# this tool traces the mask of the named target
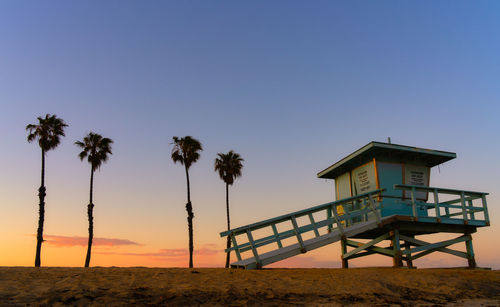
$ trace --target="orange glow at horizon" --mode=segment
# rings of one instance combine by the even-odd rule
[[[173,248],[164,248],[147,246],[124,239],[112,239],[96,238],[97,243],[93,245],[91,266],[107,266],[130,267],[142,266],[149,267],[188,267],[188,249],[183,247]],[[83,266],[86,251],[86,243],[87,238],[79,237],[71,242],[70,237],[46,235],[47,240],[42,249],[42,266],[61,266],[76,267]],[[340,246],[338,242],[325,247],[269,265],[268,268],[340,268]],[[225,256],[223,244],[204,243],[206,244],[195,245],[194,257],[195,267],[223,267],[225,262]],[[33,237],[22,243],[18,241],[10,246],[18,252],[14,253],[3,253],[1,265],[12,266],[31,266],[34,259],[34,251],[35,241]],[[463,267],[467,265],[466,260],[449,255],[436,252],[413,262],[416,267]],[[382,266],[392,266],[392,258],[372,255],[367,257],[348,261],[351,267]],[[499,268],[497,258],[489,256],[491,251],[476,248],[476,260],[480,267],[491,267],[495,269]],[[435,235],[432,240],[449,238],[445,235]],[[458,250],[464,250],[463,244],[458,244],[451,247]],[[481,240],[475,240],[476,245],[481,241],[488,238],[482,235]],[[53,239],[62,237],[63,244]],[[231,261],[235,261],[234,253],[231,253]],[[82,246],[82,238],[85,242]],[[24,244],[28,242],[32,244]]]

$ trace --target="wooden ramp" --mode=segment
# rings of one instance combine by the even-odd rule
[[[362,233],[378,227],[381,223],[379,203],[376,199],[383,190],[376,190],[367,193],[314,207],[234,229],[221,233],[221,237],[228,236],[232,239],[232,247],[225,252],[234,251],[238,261],[231,264],[231,267],[251,269],[260,268],[264,266],[338,241],[344,238]],[[254,238],[254,233],[259,230],[263,236],[259,238]],[[250,257],[243,259],[242,255],[246,252],[251,252]],[[294,241],[292,244],[286,245],[286,239]],[[307,234],[312,234],[313,238],[306,239]],[[242,238],[247,242],[241,243]]]
[[[338,229],[324,235],[303,241],[303,244],[298,243],[268,252],[259,255],[260,266],[264,266],[288,258],[292,257],[297,255],[341,240],[344,237]],[[358,223],[343,230],[346,237],[353,236],[378,227],[376,221],[368,221],[366,222]],[[232,263],[231,267],[236,268],[255,269],[259,267],[255,257],[250,258]]]

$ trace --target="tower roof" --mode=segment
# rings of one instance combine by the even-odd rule
[[[321,171],[317,175],[318,178],[327,178],[332,179],[352,169],[373,159],[374,158],[378,160],[392,162],[417,164],[432,167],[450,160],[456,158],[456,153],[422,148],[372,141],[366,145],[327,168]]]

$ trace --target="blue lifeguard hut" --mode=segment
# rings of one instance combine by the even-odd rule
[[[336,197],[334,201],[245,226],[222,232],[220,236],[230,236],[233,245],[226,252],[234,251],[238,260],[230,266],[250,269],[257,268],[339,241],[341,242],[342,267],[348,268],[348,260],[375,254],[391,257],[395,267],[402,266],[405,260],[409,268],[413,266],[413,260],[423,257],[434,252],[441,252],[467,259],[469,268],[476,267],[472,241],[472,235],[479,227],[490,226],[486,198],[487,193],[434,187],[430,184],[431,168],[455,158],[456,153],[380,142],[371,142],[318,173],[318,178],[333,179]],[[436,233],[460,234],[457,238],[433,243],[416,238],[417,236]],[[465,252],[448,247],[461,242],[465,243]],[[389,241],[389,246],[379,246],[385,241]],[[261,237],[253,237],[257,230]],[[244,257],[246,252],[250,253],[248,257]],[[357,241],[364,238],[365,242]]]
[[[429,188],[431,168],[455,158],[456,153],[378,142],[371,142],[317,174],[318,178],[334,179],[336,200],[347,198],[375,190],[384,189],[380,212],[382,217],[393,215],[413,215],[412,207],[402,200],[411,199],[411,192],[397,187],[394,185],[409,185]],[[416,201],[428,201],[428,192],[420,191],[415,193]],[[427,208],[423,206],[416,206],[416,216],[427,216]]]

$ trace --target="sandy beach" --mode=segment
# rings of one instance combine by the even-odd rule
[[[375,305],[382,306],[395,305],[446,306],[500,306],[500,271],[456,269],[418,269],[414,270],[385,268],[323,269],[273,269],[246,271],[233,269],[229,270],[216,268],[193,269],[175,268],[168,269],[158,268],[60,268],[0,267],[0,306],[42,306],[75,305],[117,306],[126,305],[143,306],[212,305],[304,305],[308,306]]]

